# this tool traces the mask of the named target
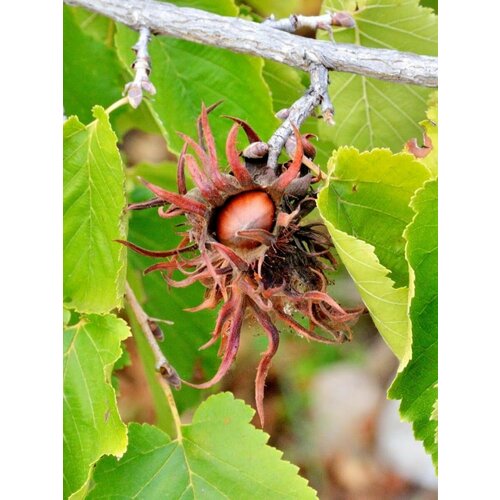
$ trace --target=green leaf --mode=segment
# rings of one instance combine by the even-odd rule
[[[64,39],[63,62],[63,95],[64,112],[66,116],[77,115],[85,123],[92,119],[91,108],[97,104],[107,107],[120,98],[123,87],[123,81],[122,70],[115,51],[107,45],[104,41],[97,38],[95,32],[88,28],[88,32],[83,30],[76,21],[74,15],[75,11],[64,5],[63,34]],[[80,17],[86,11],[78,10]],[[96,28],[102,31],[102,25]],[[86,13],[91,17],[91,13]]]
[[[121,307],[125,275],[126,255],[125,249],[113,240],[126,238],[126,221],[124,217],[125,199],[123,166],[116,142],[116,137],[110,126],[108,116],[101,107],[96,106],[93,111],[96,120],[86,127],[75,117],[68,118],[64,126],[64,297],[67,306],[82,312],[106,313],[117,307]]]
[[[298,468],[282,459],[282,453],[266,444],[270,436],[248,424],[255,411],[228,393],[221,393],[208,399],[197,409],[191,424],[182,426],[182,439],[171,440],[166,434],[154,427],[147,425],[130,424],[129,429],[130,446],[123,458],[118,461],[111,457],[104,458],[97,466],[94,476],[96,485],[89,495],[90,499],[119,497],[123,498],[202,499],[248,499],[261,498],[306,500],[317,498],[314,490],[309,487],[306,480],[298,475]]]
[[[85,34],[93,37],[93,38],[111,48],[113,48],[113,42],[115,30],[115,24],[113,20],[109,18],[83,8],[64,6],[65,9],[72,13],[74,21],[77,25]]]
[[[403,419],[412,423],[416,438],[423,441],[426,450],[431,455],[436,466],[438,449],[436,440],[437,422],[438,341],[437,337],[438,289],[438,254],[437,250],[438,240],[437,224],[438,220],[438,180],[430,180],[418,191],[410,203],[415,212],[415,217],[405,232],[407,243],[406,252],[411,271],[410,296],[412,297],[409,312],[413,335],[411,359],[390,387],[389,396],[394,399],[401,399],[400,413]]]
[[[64,497],[67,498],[85,488],[90,475],[92,465],[104,454],[111,454],[119,456],[125,452],[127,445],[127,429],[120,418],[117,407],[115,393],[110,384],[111,371],[114,363],[120,358],[121,352],[120,343],[131,334],[125,322],[113,315],[100,316],[96,315],[83,316],[78,323],[64,331],[64,373],[63,377],[64,399],[63,417],[64,485]]]
[[[297,0],[245,0],[245,4],[249,5],[263,17],[267,17],[274,14],[277,18],[283,17],[287,17],[290,15],[299,13],[301,5],[301,1]]]
[[[404,252],[405,243],[402,232],[415,215],[408,205],[414,193],[430,176],[429,170],[411,155],[406,153],[393,154],[388,149],[378,149],[368,152],[360,153],[357,149],[344,147],[334,154],[329,163],[330,175],[327,193],[322,195],[322,199],[328,196],[329,219],[337,229],[364,241],[374,247],[376,256],[382,265],[391,271],[389,276],[395,283],[395,287],[408,286],[408,268]]]
[[[375,325],[387,344],[399,359],[404,359],[410,336],[407,313],[408,287],[395,288],[394,283],[388,276],[389,270],[381,265],[374,252],[374,247],[344,232],[338,230],[328,219],[328,206],[320,203],[319,207],[340,258],[354,281],[359,292],[373,320]]]
[[[438,0],[421,0],[420,2],[422,6],[432,8],[436,13],[437,15],[438,11]]]
[[[172,3],[179,6],[193,8],[203,10],[225,16],[230,16],[234,17],[238,15],[239,10],[234,1],[232,0],[218,0],[216,3],[212,0],[174,0],[170,3]]]
[[[269,60],[266,60],[264,64],[263,76],[268,85],[272,95],[273,107],[275,113],[284,108],[288,108],[305,93],[306,89],[302,82],[299,72],[295,68]]]
[[[413,217],[413,212],[408,206],[413,194],[430,176],[428,170],[411,155],[404,153],[394,155],[389,150],[378,150],[362,153],[353,148],[341,148],[332,158],[329,165],[330,171],[328,182],[321,191],[318,198],[319,211],[329,230],[339,256],[353,279],[379,331],[396,356],[404,360],[409,354],[410,331],[407,312],[408,306],[408,274],[404,251],[403,231]]]
[[[322,140],[329,138],[336,146],[351,145],[363,150],[384,146],[396,152],[401,150],[406,141],[421,134],[418,123],[424,119],[427,106],[427,100],[432,90],[422,87],[392,83],[345,73],[332,72],[330,90],[336,112],[335,118],[336,124],[333,128],[321,122],[320,126]],[[324,0],[322,12],[329,10],[341,10],[350,12],[356,20],[356,28],[335,30],[335,40],[339,43],[353,43],[358,45],[411,52],[426,55],[437,55],[437,17],[431,9],[421,7],[417,0],[360,0]]]
[[[179,154],[184,141],[177,135],[178,131],[196,137],[196,119],[200,113],[202,101],[209,105],[223,98],[224,103],[211,114],[210,122],[217,146],[220,162],[224,163],[224,147],[227,135],[232,124],[231,120],[220,118],[221,114],[233,115],[248,121],[265,140],[271,136],[278,123],[273,114],[269,90],[262,76],[263,61],[259,59],[237,54],[221,49],[196,44],[191,42],[158,36],[151,41],[149,49],[153,67],[151,79],[157,89],[161,89],[153,100],[146,101],[171,150]],[[116,38],[119,56],[125,67],[129,68],[134,57],[129,48],[136,42],[137,34],[124,26],[119,25]]]
[[[128,179],[136,182],[138,178],[144,179],[154,184],[165,187],[168,186],[170,190],[177,191],[176,179],[177,167],[177,163],[166,161],[157,164],[145,163],[139,163],[126,169],[126,174]],[[187,189],[190,189],[195,186],[188,175],[185,180],[186,180]],[[148,211],[149,215],[152,217],[156,217],[155,211]],[[142,193],[142,184],[140,187]]]

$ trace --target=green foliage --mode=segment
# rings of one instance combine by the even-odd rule
[[[429,171],[410,154],[402,153],[394,155],[390,151],[381,149],[363,153],[353,148],[342,148],[331,157],[328,184],[321,190],[318,200],[318,208],[328,227],[338,253],[354,281],[379,331],[396,355],[401,359],[405,354],[410,335],[407,316],[408,268],[404,253],[405,242],[403,238],[404,229],[412,219],[413,212],[408,205],[414,193],[430,176]]]
[[[245,3],[254,9],[257,13],[263,17],[267,17],[274,14],[277,18],[286,17],[293,13],[297,12],[300,5],[300,0],[245,0]]]
[[[433,148],[427,156],[418,160],[405,153],[394,155],[388,151],[376,150],[361,154],[352,148],[342,148],[332,156],[328,183],[319,194],[318,206],[331,234],[337,250],[358,288],[377,328],[393,351],[401,359],[400,372],[388,393],[392,399],[401,399],[400,411],[402,418],[412,423],[416,438],[423,441],[437,468],[437,430],[438,424],[437,401],[437,243],[437,150],[438,146],[437,101],[432,99],[428,113],[428,119],[421,123],[432,141]]]
[[[218,0],[216,3],[211,0],[175,0],[170,2],[179,6],[199,9],[214,13],[225,16],[237,16],[239,12],[238,8],[235,4],[233,0]]]
[[[438,0],[420,0],[420,2],[422,6],[432,8],[436,13],[437,15],[438,11]]]
[[[437,317],[438,307],[438,254],[437,250],[438,238],[437,224],[438,220],[437,204],[438,186],[437,180],[431,180],[418,190],[410,204],[416,214],[404,234],[407,241],[406,252],[411,271],[410,295],[411,301],[409,312],[413,335],[412,342],[412,358],[402,372],[398,374],[389,392],[390,398],[401,399],[400,411],[403,418],[413,423],[415,437],[423,441],[437,468],[437,397],[438,363]]]
[[[321,122],[320,127],[322,140],[330,139],[335,146],[350,145],[362,150],[378,147],[389,147],[395,152],[400,151],[407,140],[422,135],[417,123],[424,119],[430,89],[409,85],[401,85],[345,73],[332,72],[331,76],[330,95],[335,105],[336,114],[335,119],[337,124],[333,128]],[[426,55],[437,55],[437,16],[429,9],[419,6],[418,0],[410,0],[403,2],[396,0],[324,0],[322,11],[333,10],[349,11],[356,20],[356,28],[335,30],[335,40],[339,43],[353,43],[358,45],[388,49],[394,49]]]
[[[404,254],[403,230],[413,217],[413,212],[408,205],[413,194],[429,177],[429,171],[411,155],[405,153],[393,154],[388,150],[378,149],[363,153],[353,148],[341,148],[331,159],[329,165],[331,173],[329,178],[328,201],[337,229],[353,235],[374,246],[376,255],[382,265],[390,270],[390,277],[397,287],[408,285],[408,269]]]
[[[82,316],[77,324],[64,330],[64,373],[63,377],[64,395],[63,445],[64,455],[64,494],[66,498],[85,488],[90,475],[91,467],[103,454],[111,454],[119,456],[125,452],[127,445],[127,430],[119,415],[114,391],[110,383],[111,372],[114,363],[120,358],[121,352],[120,343],[131,334],[125,322],[113,315],[100,316],[96,315]]]
[[[104,313],[121,306],[125,274],[125,249],[113,240],[126,238],[126,224],[123,213],[125,207],[124,176],[122,163],[116,144],[116,136],[111,128],[107,114],[101,107],[97,106],[92,109],[96,120],[87,126],[83,125],[76,116],[69,118],[64,125],[64,297],[68,306],[83,312]]]
[[[221,393],[206,400],[196,411],[191,424],[182,426],[182,438],[171,440],[168,435],[156,428],[148,425],[131,424],[129,428],[130,448],[120,461],[107,456],[98,464],[94,476],[96,486],[90,493],[89,498],[154,498],[175,499],[179,498],[242,499],[264,498],[281,499],[312,499],[317,498],[315,493],[297,473],[297,467],[281,459],[283,453],[265,444],[270,436],[248,424],[255,411],[228,393]]]
[[[107,107],[120,98],[123,87],[122,70],[115,51],[99,38],[96,33],[102,35],[102,23],[96,27],[92,25],[96,31],[91,31],[87,28],[83,30],[75,18],[75,14],[79,21],[83,22],[82,14],[93,15],[80,9],[74,9],[64,6],[63,10],[64,16],[63,29],[64,44],[63,59],[63,89],[64,93],[63,102],[65,116],[76,115],[85,123],[92,119],[91,108],[97,104]]]

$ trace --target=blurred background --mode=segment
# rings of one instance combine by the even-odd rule
[[[284,452],[284,458],[299,466],[301,473],[317,491],[321,499],[341,500],[386,499],[431,500],[437,498],[437,481],[431,461],[420,443],[414,440],[410,424],[399,422],[398,402],[386,400],[386,392],[397,371],[397,360],[382,340],[367,313],[354,328],[352,342],[337,346],[309,343],[280,324],[280,346],[267,378],[265,401],[266,424],[264,430],[271,435],[269,443]],[[216,312],[187,313],[182,310],[202,302],[202,287],[168,291],[160,275],[141,276],[141,271],[152,261],[130,252],[128,278],[148,314],[154,317],[174,321],[174,326],[160,325],[165,335],[162,349],[183,378],[198,381],[206,380],[215,372],[218,362],[216,349],[200,352],[197,348],[207,340],[213,327]],[[130,201],[149,199],[149,193],[136,179],[141,176],[166,188],[175,189],[176,156],[170,153],[163,137],[159,134],[129,128],[125,117],[115,125],[127,133],[119,134],[121,151],[128,169],[128,188]],[[148,346],[138,336],[127,340],[127,354],[116,373],[120,411],[124,421],[148,422],[163,426],[160,408],[161,404],[150,383],[154,375],[146,362]],[[266,348],[266,340],[257,326],[249,320],[245,325],[238,357],[229,374],[214,389],[201,391],[186,386],[174,394],[184,422],[189,422],[194,409],[211,393],[227,390],[254,407],[254,377],[260,355]],[[153,210],[132,213],[129,223],[129,240],[144,247],[155,249],[174,248],[180,221],[161,220]],[[312,15],[318,14],[322,5],[320,0],[246,0],[242,14],[265,17],[272,13],[279,17],[288,16],[291,12]],[[339,264],[330,292],[345,307],[360,305],[361,300],[345,269]],[[429,0],[420,2],[437,10],[437,1]],[[223,109],[209,118],[216,121]]]

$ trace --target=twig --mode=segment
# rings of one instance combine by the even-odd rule
[[[291,33],[293,33],[302,28],[307,28],[313,30],[322,29],[331,32],[331,26],[339,26],[347,28],[351,28],[355,26],[354,18],[348,12],[338,12],[334,13],[329,12],[318,16],[291,15],[287,18],[276,20],[273,15],[262,23],[273,28]]]
[[[207,45],[225,48],[234,52],[244,53],[269,59],[303,70],[308,71],[315,65],[322,65],[330,70],[351,73],[397,83],[406,83],[429,87],[436,87],[438,83],[437,72],[437,58],[392,50],[366,47],[350,44],[333,44],[329,42],[301,37],[268,26],[243,19],[226,17],[195,9],[178,7],[168,3],[154,0],[64,0],[68,4],[83,7],[113,19],[134,29],[149,28],[152,33],[166,35]]]
[[[153,333],[151,330],[149,322],[150,319],[139,303],[132,289],[128,283],[125,284],[125,296],[133,311],[141,328],[142,329],[155,357],[155,368],[168,383],[175,388],[179,389],[181,385],[181,380],[175,369],[169,363],[161,350]]]
[[[124,90],[124,95],[128,96],[130,104],[133,108],[137,108],[142,101],[143,95],[143,89],[152,95],[156,94],[156,90],[149,78],[149,75],[151,71],[151,63],[147,47],[150,37],[150,29],[143,27],[139,29],[139,39],[135,46],[132,48],[136,53],[137,56],[131,68],[135,71],[135,76],[133,81],[126,84]]]
[[[297,100],[285,113],[281,115],[285,120],[272,136],[268,143],[269,147],[268,165],[274,167],[277,165],[277,161],[281,151],[287,140],[293,134],[292,124],[299,128],[306,118],[310,116],[316,107],[320,106],[325,120],[331,122],[334,112],[332,104],[328,94],[328,71],[325,66],[318,65],[311,68],[310,73],[310,86],[306,94]]]

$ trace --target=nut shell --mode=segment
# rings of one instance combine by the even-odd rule
[[[250,239],[241,237],[237,235],[238,231],[253,229],[262,229],[267,231],[271,231],[273,227],[275,218],[275,205],[269,196],[264,191],[247,191],[230,198],[223,206],[216,215],[216,220],[215,227],[217,240],[229,247],[240,249],[249,249],[256,248],[260,243]]]

